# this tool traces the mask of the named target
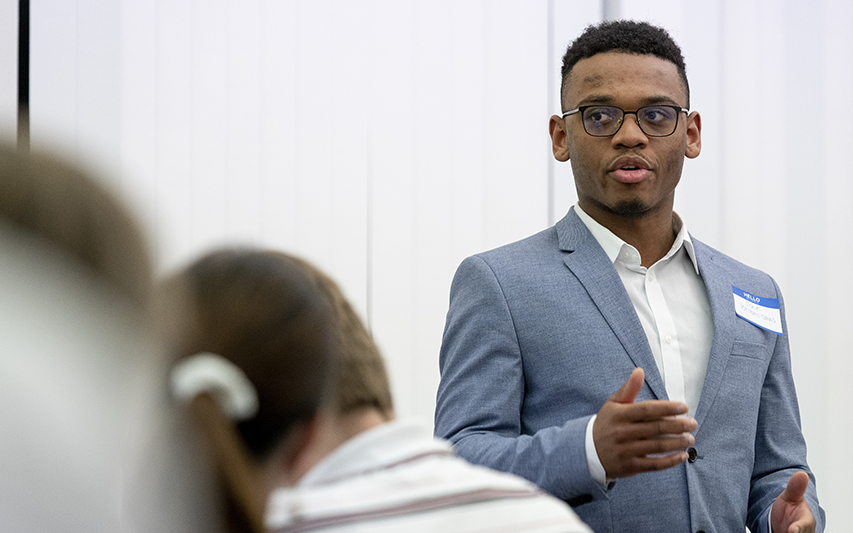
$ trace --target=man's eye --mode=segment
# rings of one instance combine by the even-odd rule
[[[606,124],[614,120],[613,114],[605,111],[594,111],[589,114],[588,118],[593,122],[597,123]]]
[[[673,113],[671,109],[654,107],[652,108],[644,108],[642,116],[642,120],[653,123],[657,123],[668,120],[671,120]]]

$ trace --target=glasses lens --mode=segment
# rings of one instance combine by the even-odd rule
[[[649,106],[637,109],[637,117],[641,128],[647,135],[654,136],[667,136],[672,134],[676,127],[679,111],[672,107],[664,106]]]
[[[583,109],[583,121],[584,127],[587,133],[594,136],[608,136],[614,134],[619,128],[623,118],[623,114],[622,110],[616,107],[606,106],[590,106]]]

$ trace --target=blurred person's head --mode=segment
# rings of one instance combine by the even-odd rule
[[[275,487],[288,484],[293,461],[311,439],[317,412],[326,398],[336,351],[331,304],[326,294],[304,268],[304,262],[282,253],[250,249],[225,249],[210,253],[195,261],[163,285],[171,292],[184,295],[184,331],[178,350],[181,357],[175,367],[173,384],[191,398],[190,405],[219,465],[228,489],[232,530],[260,530],[266,495]],[[234,408],[229,407],[228,398],[248,395],[250,399]]]
[[[333,325],[332,329],[337,345],[338,356],[336,360],[335,385],[332,389],[333,393],[332,411],[339,415],[346,415],[366,408],[377,410],[389,418],[393,416],[393,403],[389,380],[383,359],[379,349],[358,314],[344,295],[338,284],[318,268],[305,260],[298,260],[301,267],[315,282],[322,290],[330,302],[333,315]]]
[[[289,476],[292,482],[297,481],[322,460],[347,441],[358,435],[393,419],[395,415],[388,374],[380,351],[359,315],[345,296],[338,284],[322,271],[307,261],[297,260],[300,267],[322,291],[331,308],[330,330],[335,343],[336,356],[333,377],[332,393],[327,408],[320,412],[312,439],[299,452],[291,464]]]
[[[203,465],[196,465],[189,437],[172,431],[187,424],[176,419],[163,384],[168,362],[151,321],[151,266],[143,232],[124,204],[103,183],[76,165],[49,154],[21,152],[10,146],[0,145],[0,342],[0,424],[4,435],[0,442],[0,531],[191,531],[215,529],[202,480]],[[196,492],[185,498],[184,485],[196,485]]]
[[[18,230],[80,264],[102,283],[128,299],[135,305],[144,306],[150,294],[152,270],[147,245],[142,231],[123,203],[101,183],[78,166],[46,153],[21,153],[12,146],[0,145],[0,223]]]

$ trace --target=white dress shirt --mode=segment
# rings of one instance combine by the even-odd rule
[[[708,363],[713,333],[713,318],[705,286],[700,274],[690,237],[680,217],[674,213],[673,230],[676,235],[674,243],[668,253],[649,268],[643,267],[638,250],[618,237],[593,219],[576,204],[575,211],[614,264],[643,327],[669,400],[685,402],[688,406],[688,416],[694,416],[698,405]],[[587,426],[586,437],[587,458],[591,475],[604,486],[609,485],[592,440],[593,416]]]

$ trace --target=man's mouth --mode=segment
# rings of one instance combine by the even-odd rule
[[[625,158],[621,161],[617,161],[611,168],[611,172],[615,178],[621,182],[630,184],[639,182],[643,180],[649,175],[650,171],[647,164],[643,161],[636,158]]]
[[[645,179],[649,172],[647,169],[642,169],[631,167],[624,167],[617,170],[613,173],[620,182],[627,183],[637,183]]]

